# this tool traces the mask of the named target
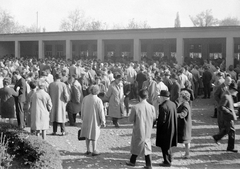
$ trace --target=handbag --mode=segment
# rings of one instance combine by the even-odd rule
[[[79,141],[87,139],[85,137],[81,137],[81,129],[79,129],[78,132],[78,139]]]

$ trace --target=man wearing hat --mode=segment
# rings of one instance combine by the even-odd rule
[[[228,135],[228,144],[227,151],[233,152],[235,153],[239,151],[234,149],[235,139],[235,133],[234,120],[238,120],[237,119],[234,109],[234,103],[232,96],[236,96],[238,92],[237,86],[235,82],[233,82],[229,85],[229,89],[224,92],[221,98],[219,105],[219,111],[221,111],[221,115],[222,121],[223,122],[222,127],[219,133],[213,136],[213,138],[216,144],[220,144],[219,143],[218,141],[222,139],[227,133]],[[240,106],[238,102],[235,106],[236,107]]]
[[[157,127],[156,142],[156,146],[161,147],[164,160],[162,164],[159,165],[162,166],[169,167],[171,166],[172,158],[171,147],[177,146],[177,111],[176,104],[170,100],[170,94],[167,90],[163,90],[160,92],[160,96],[164,99],[163,100],[162,104],[159,105],[159,115],[157,121]]]
[[[170,73],[168,70],[164,75],[165,76],[163,80],[163,83],[168,87],[168,91],[171,91],[172,84],[173,84],[171,80],[170,79],[171,74]]]

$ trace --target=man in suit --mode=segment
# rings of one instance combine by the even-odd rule
[[[222,139],[227,133],[228,135],[228,144],[227,151],[233,152],[237,152],[239,151],[234,149],[235,139],[235,133],[234,120],[238,120],[237,119],[234,109],[234,104],[232,96],[236,96],[238,92],[237,86],[235,82],[233,82],[229,85],[229,89],[223,93],[219,105],[219,111],[221,111],[221,116],[223,123],[222,127],[219,133],[213,136],[213,138],[217,145],[218,144],[220,143],[218,141]],[[236,108],[238,105],[237,103]]]
[[[210,98],[211,89],[211,85],[212,75],[210,72],[208,67],[205,67],[204,69],[205,71],[203,72],[202,79],[204,90],[204,97],[202,98]]]
[[[181,88],[179,83],[178,82],[178,77],[176,73],[174,73],[171,75],[171,79],[173,83],[173,84],[170,91],[170,100],[175,103],[177,107],[178,107],[180,96]]]
[[[152,124],[156,117],[155,110],[153,106],[149,104],[146,100],[148,96],[148,91],[145,89],[139,91],[140,102],[139,103],[132,107],[131,112],[129,117],[129,121],[133,123],[133,130],[131,144],[131,154],[132,154],[129,162],[126,162],[126,165],[131,166],[135,166],[137,156],[141,155],[145,155],[146,168],[150,169],[151,167],[152,169],[151,156],[152,150],[151,146],[151,142]]]
[[[172,158],[171,147],[177,146],[177,111],[176,104],[169,99],[170,95],[170,94],[167,90],[162,90],[159,95],[163,98],[163,102],[159,107],[159,114],[157,122],[157,127],[156,142],[156,146],[161,147],[164,160],[162,164],[159,165],[162,166],[169,167],[171,166]]]
[[[16,113],[17,118],[18,126],[20,129],[24,129],[25,125],[24,118],[24,112],[23,107],[26,100],[27,91],[27,87],[25,79],[21,76],[19,71],[17,71],[13,72],[14,79],[15,77],[16,79],[16,83],[14,87],[14,90],[17,91],[17,88],[21,88],[19,90],[19,95],[15,97]]]

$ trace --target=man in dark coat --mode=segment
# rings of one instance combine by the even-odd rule
[[[209,70],[208,67],[203,68],[206,70],[203,72],[202,79],[204,90],[204,97],[202,98],[210,98],[211,89],[211,85],[212,75]]]
[[[219,111],[221,111],[221,116],[223,123],[222,127],[219,133],[213,136],[214,141],[218,144],[219,144],[218,141],[222,139],[227,133],[228,135],[228,144],[227,151],[235,152],[235,153],[239,151],[234,149],[235,137],[235,132],[234,121],[238,119],[237,118],[234,109],[234,104],[232,96],[236,96],[238,92],[237,86],[235,82],[232,82],[229,86],[229,90],[225,91],[222,96],[219,105]],[[239,103],[237,103],[236,107],[238,107]]]
[[[139,92],[142,88],[142,86],[143,82],[147,80],[147,76],[145,72],[144,73],[145,69],[144,66],[141,66],[140,71],[137,73],[136,80],[138,84],[138,90]]]
[[[159,114],[157,122],[157,129],[156,142],[156,146],[161,147],[164,160],[162,164],[159,165],[169,167],[171,166],[172,158],[171,146],[172,147],[177,146],[177,113],[176,104],[173,102],[169,100],[170,93],[166,90],[162,90],[159,95],[163,98],[164,102],[160,105],[159,106]]]
[[[26,100],[26,96],[27,92],[26,94],[27,87],[26,82],[22,76],[21,76],[19,71],[15,71],[14,73],[13,71],[13,75],[16,79],[16,83],[14,87],[14,90],[17,91],[17,88],[21,88],[19,90],[19,95],[15,97],[16,113],[18,125],[19,128],[22,129],[25,127],[24,116],[24,112],[23,107]]]

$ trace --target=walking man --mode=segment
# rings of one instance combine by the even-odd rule
[[[157,121],[157,129],[156,142],[156,146],[161,147],[164,160],[160,165],[160,166],[169,167],[171,166],[172,158],[171,146],[172,147],[177,146],[177,111],[176,104],[169,99],[170,95],[169,91],[163,90],[160,92],[160,96],[163,98],[163,102],[159,107],[159,115]]]
[[[130,149],[131,154],[132,154],[129,162],[126,162],[126,165],[131,166],[135,166],[136,160],[139,155],[145,155],[146,168],[150,169],[151,167],[152,169],[151,156],[152,151],[151,144],[151,140],[152,126],[154,119],[155,121],[156,116],[154,107],[146,101],[147,97],[148,97],[148,93],[146,89],[142,89],[144,90],[140,90],[139,95],[140,102],[139,103],[132,107],[131,112],[129,117],[129,121],[133,123],[133,128],[131,144],[131,151]]]
[[[222,127],[219,133],[213,136],[213,138],[216,144],[220,144],[219,143],[218,141],[222,139],[227,133],[228,135],[228,144],[227,151],[233,152],[237,152],[239,151],[234,149],[235,139],[235,133],[234,120],[238,120],[237,119],[234,109],[234,104],[232,96],[236,96],[238,92],[237,86],[235,82],[233,82],[229,85],[229,89],[224,92],[221,98],[219,105],[219,111],[221,111],[221,115],[222,121],[223,122]]]

